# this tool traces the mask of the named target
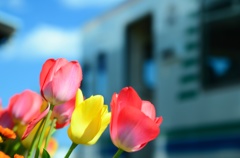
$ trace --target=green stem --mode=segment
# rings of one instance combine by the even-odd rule
[[[28,153],[28,158],[31,158],[33,153],[33,150],[36,145],[38,136],[41,128],[42,128],[43,123],[45,122],[45,117],[40,124],[35,134],[32,142]]]
[[[57,118],[54,118],[51,123],[51,125],[50,129],[48,133],[48,136],[47,136],[44,148],[45,148],[46,150],[48,145],[53,132],[55,129],[54,129],[56,124]]]
[[[50,107],[50,109],[46,117],[46,119],[44,123],[43,128],[40,134],[38,145],[38,147],[37,147],[40,152],[40,150],[41,146],[43,141],[44,135],[46,131],[47,127],[49,124],[50,117],[52,113],[53,109],[54,106],[52,104],[48,103]]]
[[[64,158],[69,158],[69,157],[74,149],[75,149],[78,144],[72,143],[72,144]]]
[[[119,158],[120,156],[123,152],[123,150],[119,148],[118,150],[113,157],[114,158]]]

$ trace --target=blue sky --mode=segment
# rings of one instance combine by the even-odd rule
[[[65,57],[69,60],[81,60],[81,53],[82,55],[81,44],[82,39],[81,32],[81,27],[87,22],[105,12],[125,0],[31,0],[29,1],[25,0],[5,0],[0,2],[0,20],[5,22],[16,28],[16,31],[8,43],[0,47],[0,70],[1,74],[0,81],[0,97],[5,108],[8,104],[10,97],[16,93],[19,93],[26,89],[30,89],[39,92],[39,75],[42,65],[46,59],[51,58]],[[65,139],[59,139],[59,144],[68,147],[71,142],[69,141],[66,135],[66,128],[57,135],[60,138],[63,133],[66,137]]]
[[[0,47],[0,70],[2,74],[0,80],[0,98],[2,98],[3,105],[7,106],[9,99],[13,94],[18,93],[28,88],[39,92],[39,72],[44,61],[48,58],[53,57],[53,58],[64,57],[70,60],[80,60],[82,52],[81,49],[81,27],[86,23],[95,17],[103,13],[117,4],[122,2],[124,0],[33,0],[29,1],[25,0],[8,0],[6,1],[0,1],[0,19],[16,28],[16,31],[10,40],[6,45]]]

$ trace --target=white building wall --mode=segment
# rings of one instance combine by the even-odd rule
[[[84,58],[92,67],[91,73],[92,75],[92,84],[88,86],[93,94],[98,93],[95,88],[98,83],[96,59],[96,55],[101,51],[105,51],[107,58],[107,75],[108,83],[105,97],[107,105],[110,103],[111,97],[114,92],[119,92],[122,87],[127,86],[125,80],[125,49],[126,39],[125,35],[127,25],[149,13],[153,14],[154,50],[154,60],[157,65],[157,81],[153,101],[157,109],[157,115],[163,115],[164,121],[161,127],[162,135],[157,142],[157,148],[163,149],[162,144],[158,142],[164,140],[167,142],[167,133],[172,130],[185,128],[219,124],[227,122],[231,123],[240,120],[240,89],[239,85],[229,87],[221,89],[207,91],[203,89],[199,78],[195,81],[184,84],[181,83],[182,78],[190,74],[201,74],[201,67],[200,63],[189,67],[182,66],[186,60],[191,59],[200,60],[201,52],[200,47],[188,50],[186,46],[192,43],[200,43],[201,30],[189,35],[185,32],[190,28],[198,28],[200,24],[200,17],[193,19],[190,15],[200,11],[201,0],[132,0],[111,11],[104,16],[94,21],[85,28],[84,52],[85,52]],[[182,94],[190,91],[196,93],[192,98],[183,100],[179,99]],[[166,50],[175,53],[171,59],[164,60],[163,55]],[[206,154],[201,152],[200,157],[218,157],[219,152]],[[186,155],[173,154],[169,155],[161,152],[162,156],[171,157],[185,157]],[[165,22],[172,17],[176,22],[172,25]],[[161,151],[157,149],[155,157],[158,157]],[[198,154],[187,155],[190,157],[196,157],[200,155]],[[228,149],[223,155],[229,154]],[[173,6],[175,11],[170,11]],[[234,154],[239,155],[235,152],[229,152]]]

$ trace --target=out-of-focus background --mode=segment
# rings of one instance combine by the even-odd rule
[[[9,98],[15,93],[20,92],[27,88],[39,91],[38,79],[42,64],[48,57],[64,57],[70,60],[80,60],[84,75],[81,87],[86,97],[95,94],[102,94],[105,98],[106,105],[110,103],[111,97],[114,92],[119,92],[122,87],[132,85],[142,98],[153,102],[157,110],[157,116],[162,115],[164,119],[161,129],[161,134],[157,139],[147,145],[142,151],[123,155],[123,157],[132,158],[240,158],[240,9],[240,0],[111,0],[65,0],[41,1],[9,0],[0,2],[0,70],[1,74],[0,81],[0,95],[2,99],[3,105],[7,106]],[[96,145],[78,148],[72,157],[80,157],[110,158],[116,150],[111,141],[107,130]],[[63,157],[71,142],[67,138],[66,129],[63,129],[57,136],[60,146],[56,157]]]

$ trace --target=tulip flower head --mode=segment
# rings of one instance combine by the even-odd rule
[[[111,105],[111,109],[112,113],[110,127],[110,134],[113,144],[119,148],[127,152],[134,152],[140,150],[145,146],[146,146],[148,142],[155,139],[159,135],[160,131],[159,127],[162,121],[162,117],[156,117],[155,107],[148,101],[143,101],[132,87],[126,87],[121,90],[119,94],[114,94],[112,98]]]
[[[54,106],[52,116],[52,118],[56,118],[57,119],[56,123],[56,127],[54,128],[58,129],[62,128],[66,126],[70,123],[70,118],[71,120],[72,113],[75,107],[75,96],[74,98],[67,102],[63,104],[56,106]]]
[[[30,90],[26,90],[22,92],[22,93],[14,95],[10,100],[9,107],[11,114],[15,123],[28,124],[35,116],[39,115],[41,111],[40,111],[42,103],[42,97],[38,94],[37,93]]]
[[[82,71],[80,66],[78,62],[76,61],[72,61],[68,62],[65,58],[60,58],[56,60],[54,59],[48,59],[43,65],[40,75],[40,83],[41,93],[43,97],[47,101],[51,103],[53,105],[59,105],[64,103],[72,99],[75,95],[80,85],[82,78]]]
[[[95,144],[101,135],[107,127],[110,121],[111,114],[108,111],[108,106],[103,104],[104,100],[102,96],[98,95],[92,96],[91,97],[86,99],[87,100],[83,100],[83,96],[81,91],[79,89],[76,96],[76,99],[75,108],[72,115],[71,120],[70,126],[68,130],[68,135],[71,140],[76,144],[92,145]]]

